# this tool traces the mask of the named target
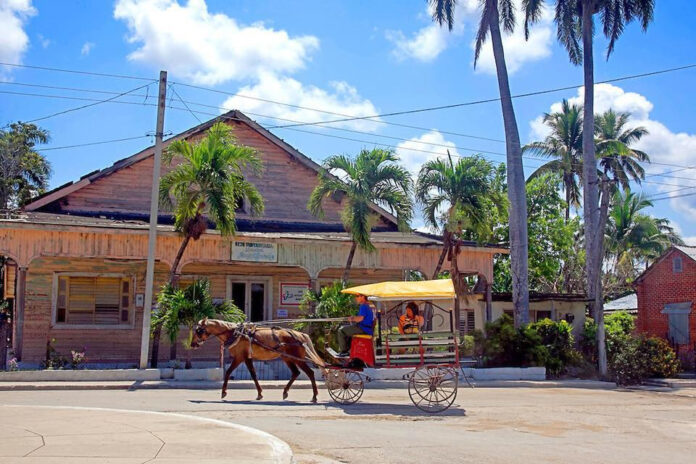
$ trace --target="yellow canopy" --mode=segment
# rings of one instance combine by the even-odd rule
[[[422,300],[451,299],[455,299],[455,291],[451,279],[438,279],[440,280],[417,281],[390,281],[364,285],[349,288],[342,290],[342,293],[366,295],[369,299],[378,301],[391,300]]]

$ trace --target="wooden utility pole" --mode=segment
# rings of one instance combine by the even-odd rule
[[[160,71],[158,106],[155,139],[154,161],[149,228],[148,245],[148,254],[146,271],[145,294],[143,310],[143,316],[141,341],[140,364],[141,369],[147,368],[150,337],[151,314],[152,310],[156,240],[156,235],[158,212],[159,186],[164,124],[164,120],[166,101],[166,93],[167,71]],[[155,361],[152,367],[157,367]]]

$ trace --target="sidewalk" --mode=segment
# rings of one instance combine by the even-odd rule
[[[293,462],[292,452],[287,444],[274,436],[251,428],[217,420],[171,413],[66,407],[20,406],[0,405],[0,415],[3,419],[3,433],[0,439],[0,461],[7,464],[38,462],[64,462],[86,464],[112,462],[125,464],[149,462],[154,463],[180,462],[211,463],[233,462],[238,463],[276,463],[289,464]]]

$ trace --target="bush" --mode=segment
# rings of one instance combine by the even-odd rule
[[[463,335],[460,342],[459,349],[459,353],[461,357],[473,357],[475,354],[475,337],[472,335]]]
[[[548,349],[548,354],[545,365],[547,369],[547,374],[551,376],[558,376],[565,373],[568,366],[575,366],[580,364],[582,359],[581,355],[574,347],[574,339],[572,333],[572,326],[566,321],[555,322],[549,319],[545,319],[536,323],[532,324],[533,329],[538,333],[544,346]]]
[[[648,377],[659,377],[663,378],[675,376],[681,370],[681,366],[676,354],[666,340],[656,337],[642,337],[641,342],[640,351],[642,356],[648,361]]]
[[[613,336],[609,345],[612,349],[608,351],[608,364],[615,382],[621,386],[637,384],[641,383],[644,379],[652,377],[671,377],[680,371],[680,364],[675,353],[665,340],[655,337],[624,335],[620,336]]]

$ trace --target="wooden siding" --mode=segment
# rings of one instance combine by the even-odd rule
[[[15,298],[15,289],[17,269],[16,265],[12,263],[5,263],[3,271],[3,298],[6,299]]]
[[[260,178],[249,174],[249,179],[257,188],[265,200],[265,214],[259,219],[278,221],[340,223],[341,203],[330,198],[324,202],[326,216],[321,220],[313,216],[307,209],[307,203],[311,193],[318,182],[317,172],[301,163],[295,158],[244,123],[230,121],[239,143],[256,148],[264,163],[264,173]],[[150,196],[152,181],[153,157],[151,153],[145,159],[100,178],[39,210],[80,214],[90,213],[123,214],[148,214],[150,209]],[[382,218],[377,225],[383,227],[391,227],[389,222]],[[161,173],[169,172],[171,168],[163,163]],[[239,213],[238,218],[243,219],[251,218],[247,213]],[[195,141],[203,135],[190,139]]]

